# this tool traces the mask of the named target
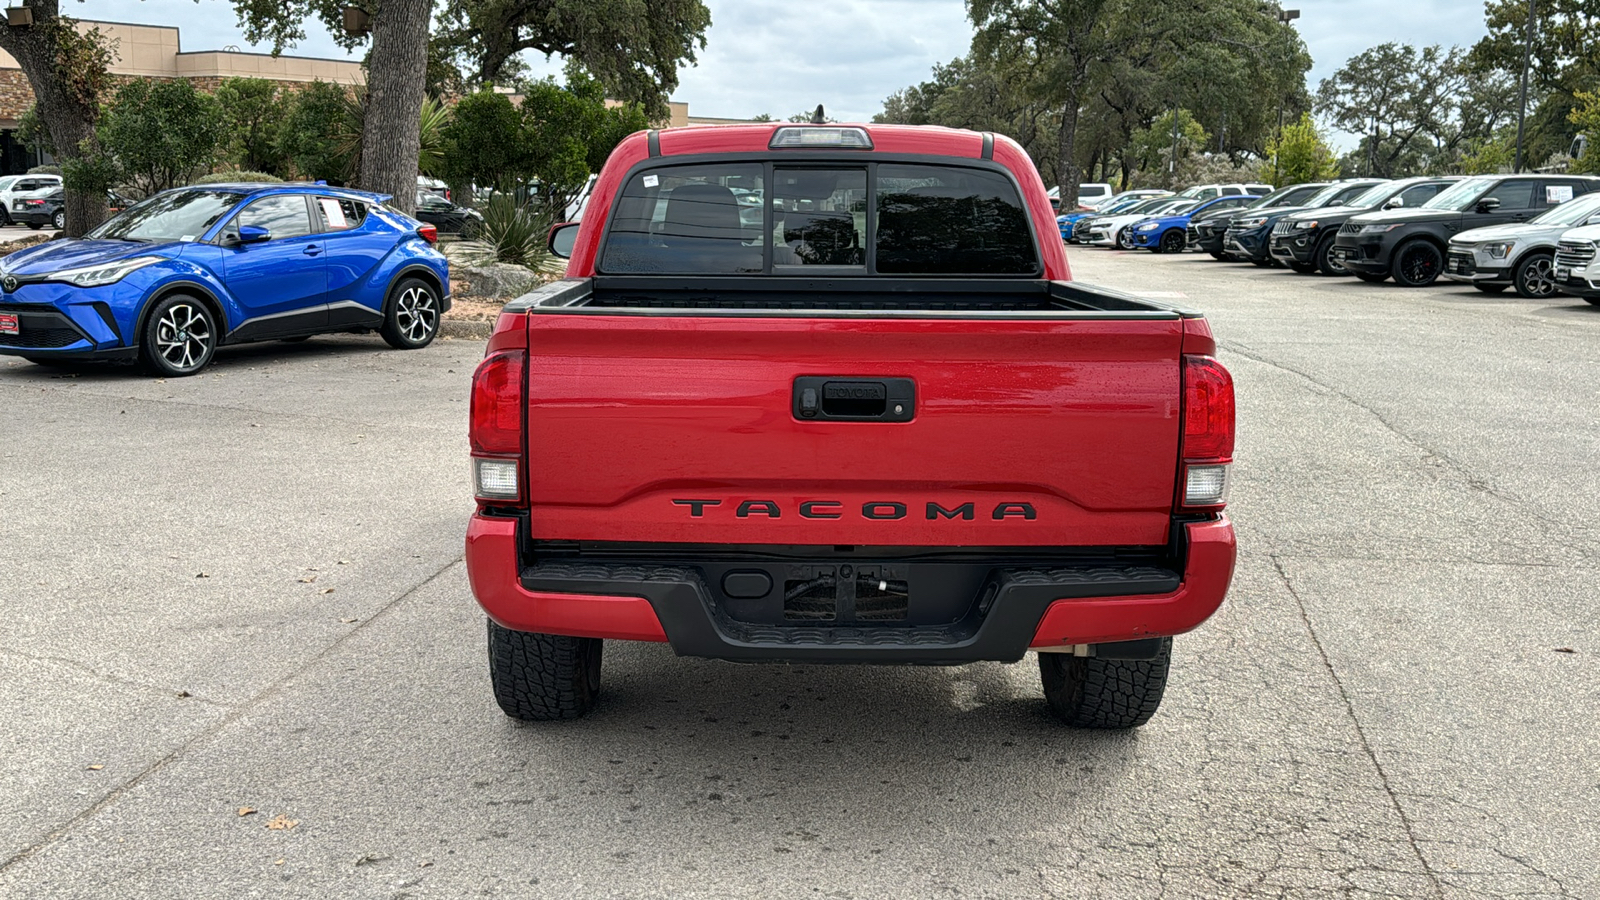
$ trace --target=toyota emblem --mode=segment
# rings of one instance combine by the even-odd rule
[[[5,292],[10,293],[15,292],[19,285],[19,281],[17,277],[13,275],[7,274],[0,281],[0,285],[3,285]]]

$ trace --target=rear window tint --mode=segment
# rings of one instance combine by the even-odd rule
[[[765,264],[763,227],[765,198],[763,166],[757,164],[726,164],[661,168],[635,174],[625,186],[607,231],[607,238],[599,264],[600,271],[612,274],[689,274],[730,275],[762,272]]]
[[[875,246],[877,272],[889,274],[1035,274],[1039,265],[1026,211],[1013,184],[996,172],[965,168],[924,165],[880,165],[877,171],[877,230]]]
[[[799,274],[802,268],[825,267],[843,274],[954,275],[1035,275],[1042,269],[1027,212],[1012,181],[1000,172],[959,166],[910,164],[852,165],[847,164],[789,165],[780,160],[772,163],[714,163],[665,166],[634,173],[624,187],[608,225],[596,268],[604,274],[726,275],[765,273]]]

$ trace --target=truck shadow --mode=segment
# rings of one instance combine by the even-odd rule
[[[1003,816],[1023,805],[1069,804],[1074,796],[1097,797],[1097,784],[1125,779],[1140,743],[1139,733],[1068,730],[1051,716],[1041,694],[1032,657],[1014,665],[976,664],[963,667],[753,666],[679,659],[663,646],[609,644],[603,698],[591,717],[576,722],[509,727],[502,732],[504,755],[555,760],[569,773],[593,773],[581,783],[552,779],[535,764],[501,781],[498,788],[512,791],[522,775],[529,797],[580,788],[593,816],[630,816],[648,807],[651,819],[704,828],[705,819],[750,816],[770,827],[774,806],[788,819],[809,809],[849,819],[852,832],[891,839],[903,832],[917,832],[939,818]],[[773,841],[792,837],[779,828]]]

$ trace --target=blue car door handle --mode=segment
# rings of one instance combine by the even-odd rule
[[[312,244],[304,247],[303,253],[310,256],[315,256],[321,252],[321,249],[318,245]]]

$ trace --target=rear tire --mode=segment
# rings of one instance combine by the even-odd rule
[[[421,279],[408,277],[397,282],[386,305],[385,318],[380,332],[384,340],[394,349],[419,349],[431,343],[439,330],[441,311],[440,299],[433,287]]]
[[[1397,284],[1407,287],[1424,287],[1432,285],[1442,273],[1444,268],[1444,257],[1439,248],[1430,242],[1419,238],[1415,238],[1399,246],[1394,254],[1390,273]]]
[[[65,222],[64,211],[57,211],[54,215],[52,221],[53,228],[57,230],[64,230],[65,226]]]
[[[603,640],[514,631],[500,626],[491,620],[488,624],[488,654],[492,689],[497,703],[507,716],[525,721],[546,721],[581,718],[593,708],[599,693]]]
[[[1161,703],[1170,667],[1172,641],[1168,638],[1163,640],[1157,658],[1145,660],[1104,659],[1056,653],[1038,653],[1045,698],[1056,717],[1069,726],[1100,729],[1127,729],[1143,725],[1154,715]]]

